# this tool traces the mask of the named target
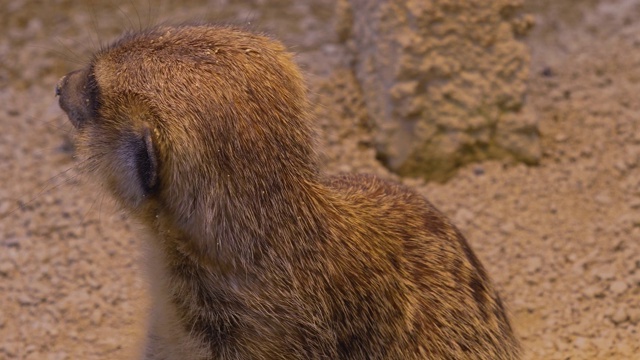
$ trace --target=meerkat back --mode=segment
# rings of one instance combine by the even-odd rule
[[[520,350],[501,301],[486,272],[460,232],[425,199],[404,186],[367,175],[328,177],[320,170],[313,145],[313,125],[307,113],[306,90],[297,67],[279,42],[234,28],[209,25],[162,26],[126,35],[95,55],[86,67],[62,77],[56,89],[60,104],[77,130],[77,151],[84,168],[119,201],[123,209],[145,226],[145,238],[153,252],[149,257],[153,303],[143,359],[518,359]]]

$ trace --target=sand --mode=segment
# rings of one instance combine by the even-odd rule
[[[307,76],[320,133],[324,167],[330,172],[371,172],[394,178],[376,159],[371,143],[373,134],[349,64],[351,56],[340,40],[342,19],[333,16],[336,4],[331,0],[302,2],[256,0],[247,4],[189,1],[179,7],[163,1],[76,5],[71,1],[46,2],[6,1],[0,5],[0,219],[0,359],[122,359],[134,353],[145,320],[146,284],[142,268],[144,246],[135,223],[116,208],[109,196],[78,173],[71,143],[73,129],[57,106],[53,90],[58,77],[82,64],[92,52],[122,31],[160,22],[191,19],[230,20],[274,34],[291,46]],[[527,104],[538,114],[542,157],[537,167],[495,160],[466,165],[447,183],[427,183],[419,179],[400,179],[416,188],[453,219],[467,237],[501,290],[526,351],[524,359],[640,359],[640,99],[640,4],[636,1],[529,1],[524,8],[535,16],[537,24],[526,41],[532,55]]]

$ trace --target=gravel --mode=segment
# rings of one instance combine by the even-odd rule
[[[168,20],[178,22],[188,19],[230,19],[275,34],[293,48],[307,76],[320,133],[324,165],[328,171],[371,172],[397,179],[377,162],[371,144],[372,132],[350,65],[351,58],[338,37],[345,20],[333,18],[334,0],[315,0],[307,2],[264,0],[232,5],[230,1],[188,1],[178,8],[162,0],[152,7],[148,1],[110,1],[108,5],[78,5],[70,0],[50,2],[11,1],[0,14],[0,97],[0,329],[0,359],[124,359],[136,353],[146,318],[147,286],[142,270],[144,242],[138,238],[137,225],[119,211],[107,194],[78,173],[70,141],[73,131],[57,105],[52,91],[58,77],[79,66],[101,44],[124,30]],[[486,266],[503,295],[526,350],[525,359],[634,359],[640,352],[640,104],[640,10],[634,1],[530,1],[525,7],[536,16],[537,26],[527,41],[533,55],[527,102],[539,117],[543,155],[538,167],[490,160],[464,167],[448,183],[426,183],[419,179],[401,179],[423,193],[459,225]]]

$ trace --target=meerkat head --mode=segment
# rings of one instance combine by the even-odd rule
[[[265,194],[276,194],[315,174],[315,158],[312,145],[312,129],[306,117],[306,93],[299,71],[281,44],[266,37],[247,33],[233,28],[202,26],[159,27],[125,36],[96,54],[86,68],[66,74],[56,86],[59,103],[76,129],[78,154],[86,169],[95,174],[127,209],[149,214],[158,208],[169,208],[174,216],[186,222],[193,216],[211,217],[213,211],[233,211],[224,208],[227,201],[253,197],[255,202],[269,201]]]

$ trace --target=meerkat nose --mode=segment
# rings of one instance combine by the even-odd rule
[[[62,85],[65,81],[67,77],[67,75],[66,75],[62,77],[61,77],[55,86],[55,96],[58,97],[61,95],[61,89]]]

